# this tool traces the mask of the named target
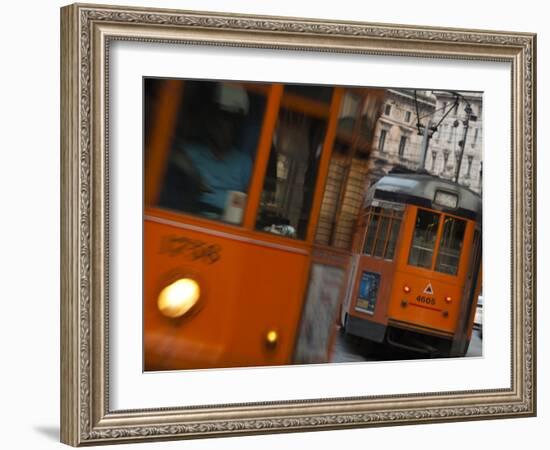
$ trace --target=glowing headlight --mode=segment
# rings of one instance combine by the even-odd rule
[[[165,287],[160,293],[158,298],[157,305],[161,313],[166,316],[172,318],[180,317],[189,311],[197,302],[200,296],[200,288],[197,282],[190,278],[182,278]]]
[[[273,347],[277,344],[278,338],[278,333],[274,330],[270,330],[266,335],[266,343],[268,347]]]

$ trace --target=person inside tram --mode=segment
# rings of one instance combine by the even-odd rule
[[[213,101],[205,102],[203,97],[199,110],[193,110],[196,117],[189,118],[194,125],[194,135],[176,141],[170,157],[164,185],[159,202],[161,206],[191,212],[215,219],[221,219],[226,209],[228,194],[233,193],[240,194],[241,208],[247,191],[252,169],[252,159],[244,149],[238,147],[239,135],[243,128],[243,120],[248,111],[249,103],[246,91],[241,87],[221,83],[215,85]]]

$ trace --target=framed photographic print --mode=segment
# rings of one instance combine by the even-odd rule
[[[77,4],[61,8],[62,64],[62,441],[73,446],[112,443],[527,416],[536,414],[535,345],[535,38],[533,34],[328,21]]]

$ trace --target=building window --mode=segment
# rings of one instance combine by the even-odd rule
[[[437,156],[437,152],[436,150],[432,150],[432,164],[431,168],[432,172],[435,171],[435,165]]]
[[[406,140],[407,140],[406,136],[401,136],[399,145],[398,154],[401,159],[404,155],[406,144]]]
[[[407,124],[410,120],[411,116],[411,112],[409,111],[408,110],[405,114],[405,122],[407,122]]]
[[[447,149],[446,148],[443,152],[444,161],[443,170],[444,172],[447,168],[449,154],[449,150]]]
[[[468,155],[468,166],[466,178],[470,178],[471,174],[472,163],[473,161],[473,157],[472,155]]]
[[[448,133],[448,137],[447,141],[449,144],[453,140],[455,133],[456,127],[452,124]]]
[[[378,150],[379,152],[383,152],[387,133],[387,130],[381,130],[379,140],[378,146]]]
[[[385,106],[385,110],[384,114],[389,116],[391,112],[391,106],[390,104],[386,104]]]

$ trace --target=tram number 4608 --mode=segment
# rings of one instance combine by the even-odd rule
[[[419,295],[416,297],[416,301],[422,303],[428,304],[431,305],[435,305],[436,303],[436,302],[435,298]]]

